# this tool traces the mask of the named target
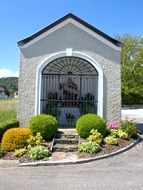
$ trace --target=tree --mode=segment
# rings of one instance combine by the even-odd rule
[[[122,75],[121,73],[122,79],[122,103],[125,104],[143,104],[143,37],[140,37],[128,35],[122,35],[124,36],[117,38],[123,43],[123,47],[121,53]]]
[[[9,96],[13,96],[15,91],[18,91],[18,78],[16,77],[9,77],[5,78],[0,78],[0,87],[3,87],[8,90],[9,94]]]

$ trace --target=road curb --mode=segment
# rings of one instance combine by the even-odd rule
[[[84,159],[80,159],[72,161],[45,161],[33,162],[25,163],[21,163],[17,166],[21,167],[25,167],[26,165],[26,167],[30,166],[28,167],[39,166],[50,166],[65,165],[77,164],[81,164],[91,162],[98,160],[103,159],[110,157],[112,157],[119,154],[129,150],[130,149],[140,142],[141,138],[142,139],[139,135],[138,138],[136,141],[129,145],[115,152],[108,154],[100,156],[99,156],[92,158]]]

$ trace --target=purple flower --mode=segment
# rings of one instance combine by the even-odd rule
[[[119,126],[118,122],[114,121],[109,121],[106,125],[107,128],[110,129],[118,129],[119,127]]]

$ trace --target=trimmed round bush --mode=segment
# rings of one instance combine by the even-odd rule
[[[57,119],[54,116],[43,114],[35,116],[34,116],[30,119],[29,123],[29,127],[33,135],[37,135],[35,134],[40,133],[44,140],[47,140],[52,138],[56,132],[58,127],[58,123]]]
[[[99,116],[95,114],[86,114],[82,116],[77,120],[76,124],[76,128],[77,132],[81,137],[85,138],[89,137],[90,133],[92,129],[96,129],[99,133],[100,132],[104,137],[106,133],[106,122]]]
[[[27,146],[27,139],[29,139],[30,135],[30,130],[27,128],[10,128],[12,129],[8,129],[4,134],[2,140],[1,146],[3,150],[7,151],[11,151],[16,149],[25,148],[23,147]]]

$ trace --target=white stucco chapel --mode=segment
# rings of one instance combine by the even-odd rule
[[[55,116],[58,118],[60,127],[74,127],[75,121],[80,115],[88,113],[95,113],[107,120],[107,121],[112,120],[120,121],[121,105],[121,75],[120,52],[122,47],[121,43],[74,15],[69,13],[38,32],[18,42],[18,45],[20,49],[20,64],[19,87],[19,93],[18,114],[21,124],[26,126],[28,121],[33,115],[42,114],[50,114]]]

